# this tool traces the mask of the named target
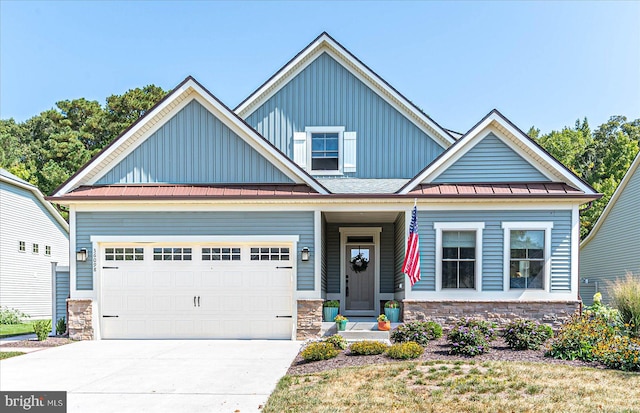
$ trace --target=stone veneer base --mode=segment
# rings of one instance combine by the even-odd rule
[[[322,308],[324,300],[320,299],[302,299],[297,301],[297,323],[296,340],[302,340],[311,339],[319,337],[321,333],[322,321]]]
[[[580,309],[580,301],[476,301],[458,300],[436,301],[424,301],[405,299],[403,303],[403,322],[418,321],[434,321],[444,326],[454,325],[460,319],[465,317],[474,318],[481,318],[495,323],[502,327],[514,320],[520,318],[532,319],[549,325],[556,330],[574,313]]]
[[[94,333],[92,321],[92,299],[67,299],[68,316],[67,319],[67,326],[69,333],[69,338],[73,340],[94,340]]]

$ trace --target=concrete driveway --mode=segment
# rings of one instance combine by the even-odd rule
[[[68,412],[236,412],[255,412],[265,403],[277,382],[285,373],[302,343],[289,341],[189,340],[131,340],[113,341],[106,340],[80,342],[36,352],[0,361],[0,390],[68,391]]]

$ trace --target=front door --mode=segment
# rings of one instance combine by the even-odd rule
[[[345,313],[351,312],[364,315],[368,312],[375,315],[375,250],[373,245],[363,246],[356,246],[347,244],[345,254],[346,261],[345,266],[346,270],[345,275]],[[359,271],[354,270],[359,267],[351,263],[359,254],[363,259],[368,260],[365,268],[360,267]]]

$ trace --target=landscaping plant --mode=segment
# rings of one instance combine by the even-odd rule
[[[608,367],[625,371],[640,371],[640,339],[617,335],[607,338],[609,339],[597,342],[593,350],[594,357]]]
[[[504,334],[504,338],[511,349],[518,350],[538,350],[542,344],[552,337],[553,333],[552,329],[548,325],[542,324],[536,321],[523,319],[518,319],[508,324],[505,329]]]
[[[449,354],[473,356],[485,353],[489,350],[490,344],[496,337],[495,324],[483,320],[475,319],[461,319],[451,330],[448,334],[447,338],[451,345]]]
[[[640,338],[640,280],[636,279],[632,274],[628,273],[625,279],[616,281],[611,288],[611,292],[614,306],[618,309],[622,321],[632,337]]]
[[[29,318],[30,316],[24,313],[19,310],[14,308],[10,308],[6,306],[2,306],[4,307],[0,307],[0,324],[11,325],[19,324],[23,323],[25,318]]]
[[[324,342],[331,343],[338,350],[343,350],[347,348],[348,344],[345,338],[339,334],[335,334],[324,339]]]
[[[410,341],[409,342],[399,343],[394,344],[387,349],[386,354],[389,357],[395,359],[414,359],[420,357],[424,352],[424,348],[416,342]]]
[[[33,328],[38,340],[42,341],[46,340],[51,330],[52,325],[51,324],[51,320],[38,320],[33,323]]]
[[[312,342],[306,346],[306,347],[301,353],[302,358],[306,361],[312,361],[325,360],[336,357],[339,353],[339,352],[332,343],[326,342]]]
[[[61,335],[65,333],[66,331],[66,322],[64,317],[62,317],[58,319],[56,323],[56,333],[59,335]]]
[[[390,301],[386,301],[384,305],[384,308],[399,308],[399,304],[398,301],[394,300],[388,300]]]
[[[338,300],[328,300],[323,303],[323,307],[339,308],[340,305]]]
[[[382,342],[369,340],[362,340],[364,341],[355,342],[349,347],[351,354],[358,355],[376,355],[384,353],[389,347],[388,345]]]
[[[423,346],[426,346],[430,340],[436,339],[442,336],[442,328],[438,323],[431,321],[412,321],[399,326],[391,332],[391,339],[394,343],[415,342]]]
[[[597,343],[601,341],[607,341],[611,339],[619,333],[618,327],[614,324],[610,323],[608,318],[602,315],[593,313],[588,314],[586,312],[582,314],[575,313],[561,328],[554,339],[550,343],[549,348],[545,355],[565,360],[571,360],[578,359],[586,361],[592,361],[596,359],[593,351]]]
[[[593,295],[593,304],[590,306],[584,306],[583,313],[590,316],[595,315],[601,316],[607,319],[609,323],[616,326],[621,327],[623,326],[622,320],[620,317],[620,312],[616,309],[607,305],[602,303],[602,294],[599,292]]]

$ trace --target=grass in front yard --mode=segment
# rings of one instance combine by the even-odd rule
[[[0,338],[9,337],[18,335],[29,334],[34,333],[32,322],[17,324],[0,324]]]
[[[527,411],[546,412],[569,411],[597,411],[601,412],[640,411],[640,374],[562,365],[504,362],[438,361],[390,364],[381,364],[339,369],[319,373],[283,377],[265,406],[264,412],[368,412],[372,411],[457,413],[463,411],[490,412],[508,412]]]
[[[17,356],[25,354],[24,352],[12,351],[10,352],[0,352],[0,360],[6,359]]]

